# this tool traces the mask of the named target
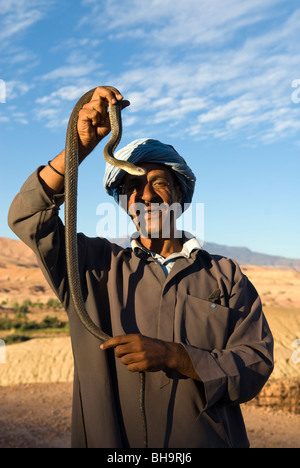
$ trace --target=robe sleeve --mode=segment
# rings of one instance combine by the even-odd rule
[[[62,194],[49,197],[44,190],[38,175],[43,166],[42,166],[29,176],[12,202],[8,215],[8,223],[13,232],[29,247],[33,250],[44,275],[57,297],[67,306],[69,301],[68,284],[66,270],[64,232],[64,226],[59,216],[59,210],[60,206],[64,201],[64,195]],[[80,258],[84,257],[84,239],[79,236],[78,240],[80,252]]]

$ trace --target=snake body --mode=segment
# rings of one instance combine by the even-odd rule
[[[108,340],[110,336],[102,331],[102,329],[95,324],[87,312],[82,294],[81,288],[78,257],[77,234],[77,199],[78,177],[78,166],[79,162],[78,151],[78,140],[77,125],[79,113],[82,107],[91,100],[96,88],[94,88],[82,96],[76,104],[71,114],[67,128],[65,150],[65,232],[66,260],[70,294],[78,317],[86,329],[101,342]],[[136,166],[126,161],[117,160],[114,156],[114,152],[120,141],[122,133],[121,116],[121,106],[118,101],[115,105],[108,104],[109,116],[111,127],[111,137],[103,152],[104,158],[107,162],[133,175],[141,175],[145,173],[144,169]],[[140,371],[140,408],[143,420],[144,434],[144,445],[146,448],[148,444],[147,437],[147,427],[145,409],[145,374]],[[116,91],[114,87],[106,86],[106,88]]]
[[[82,107],[91,100],[96,88],[94,88],[83,95],[76,104],[71,114],[68,125],[66,137],[65,152],[65,218],[66,258],[70,292],[78,316],[86,328],[101,341],[106,341],[109,337],[100,328],[96,326],[90,318],[85,308],[80,286],[78,260],[77,245],[77,232],[76,228],[77,218],[77,199],[78,177],[78,140],[77,125],[79,113]],[[109,104],[109,115],[111,127],[111,137],[104,149],[103,155],[105,160],[109,163],[133,175],[141,175],[145,173],[144,169],[126,161],[117,160],[113,155],[116,148],[120,141],[122,133],[121,112],[121,104],[118,102],[113,105]],[[105,88],[116,91],[114,87],[106,86]]]
[[[143,175],[146,171],[142,168],[135,165],[127,161],[123,161],[119,160],[114,157],[114,152],[120,141],[121,140],[122,132],[121,105],[118,101],[117,104],[113,105],[109,104],[109,114],[111,129],[111,135],[110,139],[104,149],[103,154],[105,160],[110,164],[119,168],[132,175]],[[105,86],[105,88],[116,91],[116,89],[109,86]]]

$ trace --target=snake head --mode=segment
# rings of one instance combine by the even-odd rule
[[[146,174],[146,170],[143,168],[136,166],[132,164],[128,163],[129,164],[125,166],[127,167],[123,167],[123,171],[124,170],[130,174],[132,175],[141,176]]]
[[[136,166],[135,173],[135,175],[140,175],[138,176],[144,175],[146,174],[146,170],[143,168]]]

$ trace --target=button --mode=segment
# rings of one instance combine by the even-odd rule
[[[211,308],[214,308],[212,309],[216,308],[216,304],[214,303],[212,303],[211,306]]]

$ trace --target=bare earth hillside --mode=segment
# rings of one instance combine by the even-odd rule
[[[5,238],[0,238],[0,305],[2,301],[8,301],[9,303],[20,302],[27,299],[36,300],[39,298],[44,302],[53,296],[53,292],[44,278],[37,263],[36,257],[32,251],[22,242]]]

